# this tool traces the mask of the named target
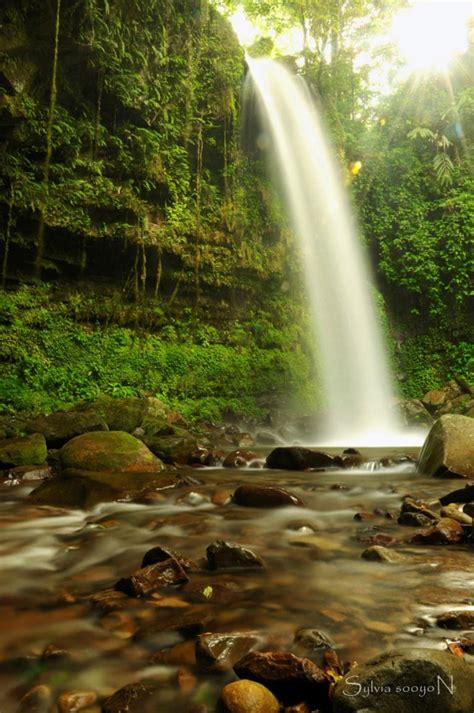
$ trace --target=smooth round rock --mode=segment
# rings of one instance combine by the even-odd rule
[[[226,685],[222,691],[219,703],[219,709],[220,713],[279,713],[280,707],[278,700],[275,697],[265,686],[250,680],[243,679]]]
[[[159,472],[164,468],[163,464],[143,443],[126,432],[114,431],[97,431],[77,436],[60,449],[60,460],[62,468],[92,471],[143,472]]]

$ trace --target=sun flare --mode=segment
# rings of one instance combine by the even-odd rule
[[[467,23],[473,12],[473,3],[469,0],[417,0],[411,6],[400,11],[396,16],[393,23],[391,34],[393,38],[398,45],[407,67],[410,71],[423,71],[431,69],[444,70],[456,54],[464,52],[468,45],[468,34]]]

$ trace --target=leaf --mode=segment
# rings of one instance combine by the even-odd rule
[[[451,654],[455,656],[460,658],[464,658],[464,652],[458,641],[450,641],[452,642],[447,642],[447,648]]]

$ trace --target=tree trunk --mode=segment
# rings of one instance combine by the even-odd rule
[[[43,168],[43,178],[45,193],[40,210],[37,238],[37,247],[35,263],[35,278],[41,279],[44,250],[45,216],[46,205],[49,188],[49,180],[52,152],[52,136],[54,117],[57,99],[57,74],[60,24],[61,0],[57,0],[55,30],[53,60],[49,111],[47,127],[46,148],[46,153]]]

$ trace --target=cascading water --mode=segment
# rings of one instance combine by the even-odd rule
[[[317,346],[317,359],[326,405],[324,432],[318,434],[318,441],[333,442],[389,442],[400,428],[392,411],[392,390],[384,347],[372,301],[370,271],[358,238],[356,226],[345,190],[313,100],[303,80],[294,75],[279,63],[268,59],[248,59],[250,77],[276,157],[289,212],[300,247]]]

